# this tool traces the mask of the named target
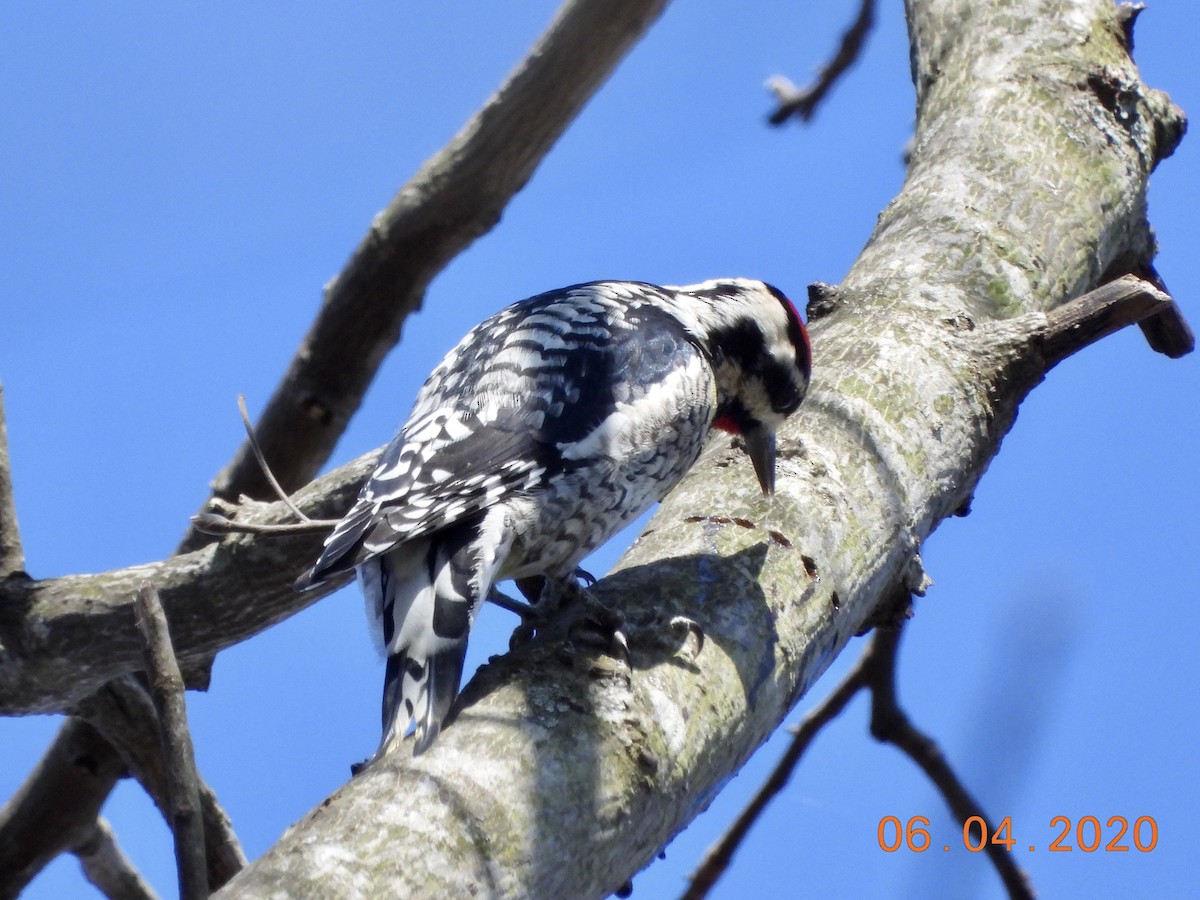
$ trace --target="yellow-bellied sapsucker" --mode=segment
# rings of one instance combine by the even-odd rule
[[[542,576],[549,587],[571,581],[581,559],[665,495],[694,463],[712,426],[741,436],[764,492],[773,492],[775,429],[801,403],[810,379],[810,348],[805,328],[794,306],[781,292],[759,281],[732,278],[679,287],[630,282],[595,282],[564,288],[518,302],[476,326],[429,375],[404,426],[386,450],[355,504],[329,537],[318,561],[296,584],[302,590],[356,567],[366,596],[368,612],[387,658],[383,703],[383,736],[377,756],[415,720],[415,754],[432,745],[458,692],[469,631],[477,611],[499,580]]]

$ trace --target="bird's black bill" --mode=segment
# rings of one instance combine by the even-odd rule
[[[776,441],[774,433],[763,428],[744,432],[743,437],[747,452],[752,462],[764,495],[773,495],[775,487],[775,473]]]

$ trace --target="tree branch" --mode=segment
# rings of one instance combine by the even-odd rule
[[[1049,312],[1046,316],[1047,330],[1042,342],[1048,368],[1054,365],[1083,348],[1131,324],[1138,323],[1178,307],[1170,296],[1150,283],[1132,275],[1125,275]]]
[[[3,385],[0,385],[0,579],[23,570],[25,562],[19,531],[13,490],[7,434]]]
[[[168,786],[168,777],[161,739],[159,718],[150,695],[137,678],[127,675],[113,680],[72,708],[71,712],[91,725],[109,742],[128,770],[144,788],[170,826],[172,814]],[[207,878],[210,888],[214,890],[224,884],[245,865],[246,859],[229,819],[210,787],[197,775],[207,859]]]
[[[46,864],[61,852],[79,844],[90,834],[105,798],[125,772],[124,765],[97,731],[81,720],[70,720],[61,730],[30,776],[0,810],[0,885],[13,895],[18,894]],[[90,810],[91,821],[83,821],[83,815]]]
[[[209,894],[206,866],[205,837],[193,747],[187,721],[184,681],[173,651],[167,620],[157,592],[150,582],[144,582],[138,591],[136,603],[137,626],[145,645],[146,668],[152,696],[159,720],[162,754],[165,761],[167,788],[170,810],[169,822],[174,836],[181,900],[206,900]]]
[[[122,851],[117,843],[111,827],[105,819],[99,817],[81,841],[70,849],[80,862],[85,878],[104,896],[113,900],[156,900],[156,895]]]
[[[144,580],[153,580],[172,621],[177,623],[175,651],[182,665],[203,660],[293,614],[342,585],[333,584],[299,595],[290,586],[295,577],[320,550],[320,534],[292,536],[236,535],[202,549],[159,562],[95,575],[79,575],[36,581],[0,582],[0,641],[8,651],[0,657],[0,715],[68,711],[113,678],[143,669],[142,648],[135,625],[133,597]],[[342,513],[349,506],[378,455],[373,452],[325,476],[295,495],[294,500],[309,516],[324,517]],[[290,519],[292,513],[282,502],[244,506],[243,513],[268,524]]]
[[[810,121],[820,103],[840,78],[859,58],[865,45],[866,38],[874,24],[875,0],[861,0],[859,10],[855,20],[843,36],[836,54],[820,71],[816,80],[806,88],[801,89],[785,76],[776,75],[769,78],[766,85],[776,96],[778,103],[777,109],[767,118],[770,124],[780,126],[794,115],[804,122]]]

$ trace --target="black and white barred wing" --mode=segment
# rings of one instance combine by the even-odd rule
[[[307,577],[310,585],[353,567],[406,541],[429,534],[486,509],[514,491],[529,491],[540,481],[544,471],[530,453],[531,436],[515,411],[485,425],[471,413],[448,408],[409,422],[387,449],[356,503],[327,540],[324,551]]]
[[[314,584],[407,541],[429,534],[475,515],[517,493],[531,494],[545,483],[583,467],[618,468],[633,446],[653,454],[662,429],[710,407],[710,375],[697,347],[676,319],[652,305],[641,306],[628,302],[641,285],[601,284],[578,286],[524,300],[480,324],[451,351],[421,389],[408,422],[386,451],[357,503],[333,532],[307,583]]]

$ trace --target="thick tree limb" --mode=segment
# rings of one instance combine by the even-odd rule
[[[4,403],[3,385],[0,385],[0,579],[24,569],[24,556],[19,531],[13,492]]]
[[[968,499],[1026,395],[1048,371],[1046,312],[1097,286],[1117,257],[1149,257],[1145,219],[1145,179],[1180,134],[1181,115],[1164,96],[1142,86],[1124,48],[1122,29],[1108,0],[908,1],[920,108],[915,148],[904,190],[882,215],[866,248],[811,330],[816,365],[811,396],[783,432],[775,500],[761,500],[738,453],[718,440],[661,508],[640,540],[594,591],[636,623],[681,614],[697,620],[707,639],[696,657],[684,645],[648,650],[633,643],[632,665],[544,640],[490,663],[466,688],[458,714],[431,752],[410,760],[404,745],[331,796],[224,889],[224,896],[258,896],[319,884],[346,896],[410,888],[449,895],[600,896],[623,883],[689,821],[779,722],[882,602],[913,582],[919,542]],[[1098,70],[1120,78],[1126,89],[1115,111],[1088,84]]]
[[[205,839],[193,745],[187,723],[184,681],[172,647],[169,627],[157,591],[148,580],[139,587],[135,607],[135,619],[145,645],[146,672],[159,723],[162,753],[165,763],[168,799],[170,806],[169,821],[174,837],[181,900],[206,900],[209,894],[206,866]]]
[[[290,583],[319,550],[320,534],[289,536],[236,535],[202,549],[154,563],[101,574],[0,582],[0,641],[8,652],[0,657],[0,715],[68,711],[113,678],[142,669],[142,645],[135,625],[133,597],[144,580],[155,582],[177,634],[175,650],[181,664],[207,659],[220,650],[249,637],[316,601],[336,585],[298,596]],[[309,515],[324,517],[345,512],[377,456],[372,452],[316,481],[293,498]],[[259,504],[259,521],[267,523],[290,519],[291,512],[283,503]]]
[[[799,88],[785,76],[777,75],[768,79],[767,86],[776,96],[778,106],[767,119],[770,124],[779,126],[795,115],[803,122],[810,121],[819,105],[839,79],[861,56],[868,35],[874,24],[875,0],[861,0],[859,10],[855,20],[843,35],[837,51],[833,57],[820,71],[816,80],[806,88]]]
[[[70,849],[78,859],[85,877],[101,894],[110,900],[156,900],[156,895],[122,851],[108,822],[100,817],[80,842]]]

